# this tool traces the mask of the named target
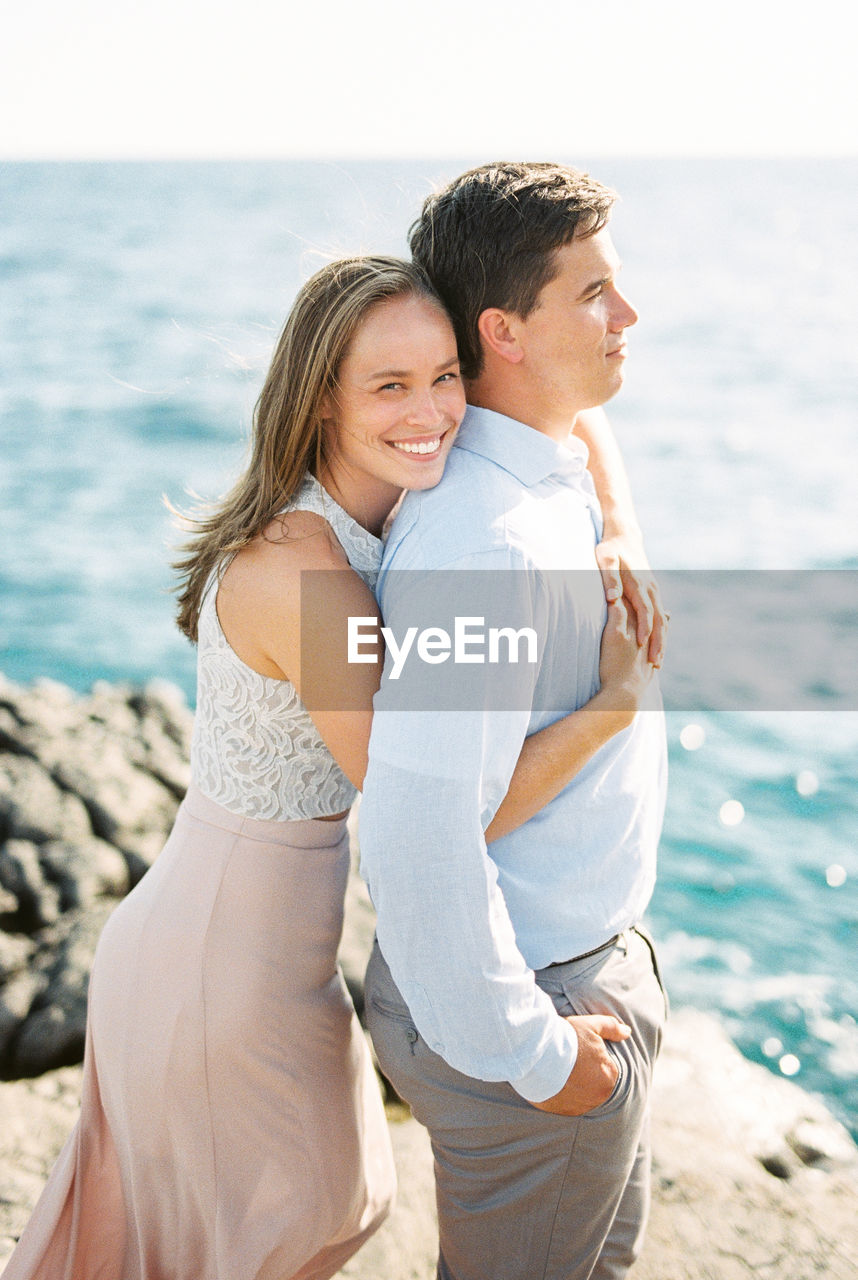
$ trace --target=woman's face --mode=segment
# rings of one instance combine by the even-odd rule
[[[451,322],[437,305],[425,297],[409,296],[385,300],[372,307],[353,338],[340,365],[337,390],[323,405],[331,447],[326,476],[334,482],[343,506],[351,510],[356,500],[373,518],[380,510],[382,521],[402,489],[427,489],[438,483],[466,405]]]

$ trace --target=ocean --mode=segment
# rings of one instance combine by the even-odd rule
[[[163,498],[180,507],[223,491],[242,463],[253,406],[274,341],[299,283],[327,258],[365,250],[405,253],[405,231],[430,187],[476,161],[466,158],[433,162],[0,164],[0,672],[21,683],[48,676],[85,691],[97,680],[172,679],[193,698],[194,652],[173,626],[169,563],[177,535]],[[681,614],[683,571],[853,571],[858,569],[858,236],[856,160],[621,159],[571,158],[620,191],[612,234],[624,262],[622,285],[642,316],[630,334],[626,386],[609,411],[627,461],[651,561],[671,585],[670,609]],[[675,1007],[690,1004],[716,1013],[747,1056],[817,1092],[858,1137],[858,706],[823,681],[810,710],[742,704],[715,711],[688,698],[668,715],[671,779],[658,883],[649,916]],[[722,655],[741,639],[739,617],[723,629]],[[853,612],[836,638],[838,652],[858,635]]]

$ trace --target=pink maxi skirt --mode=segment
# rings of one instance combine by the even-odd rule
[[[349,861],[345,820],[277,822],[242,819],[190,788],[164,850],[150,871],[111,916],[100,941],[92,974],[81,1114],[2,1280],[322,1280],[333,1275],[385,1218],[394,1190],[393,1162],[381,1098],[366,1044],[336,963]]]

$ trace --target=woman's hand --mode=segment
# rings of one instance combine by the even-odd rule
[[[661,601],[658,584],[649,565],[640,535],[627,531],[614,530],[606,523],[605,538],[596,546],[596,558],[609,604],[625,596],[627,606],[631,608],[638,641],[642,645],[647,645],[650,663],[657,668],[662,665],[667,617]]]
[[[601,688],[591,705],[627,714],[629,724],[639,707],[656,668],[649,658],[649,644],[641,642],[632,612],[626,601],[622,598],[608,605],[608,616],[601,643],[599,672]]]
[[[596,546],[596,557],[608,603],[624,596],[632,609],[639,642],[649,646],[649,660],[658,668],[662,663],[666,617],[660,598],[658,585],[645,554],[641,532],[635,514],[628,478],[620,451],[604,410],[595,408],[579,413],[573,431],[586,443],[589,453],[588,468],[592,476],[603,516],[603,540]]]

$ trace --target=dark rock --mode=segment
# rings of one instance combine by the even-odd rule
[[[17,753],[36,759],[63,792],[70,793],[85,806],[90,831],[149,863],[156,856],[173,821],[175,809],[188,781],[187,755],[193,718],[180,692],[162,682],[154,682],[141,692],[129,686],[98,682],[88,697],[77,697],[56,682],[40,681],[25,691],[6,682],[0,688],[0,696],[7,711],[7,735],[14,738]],[[47,819],[30,839],[66,838],[67,833]],[[17,757],[0,757],[5,768]],[[0,790],[0,823],[2,819],[2,794]]]
[[[0,931],[0,983],[17,973],[27,969],[36,945],[27,937]]]
[[[180,691],[165,681],[151,681],[142,692],[131,696],[129,703],[138,715],[138,744],[142,750],[141,761],[152,775],[161,782],[180,800],[184,795],[190,779],[189,759],[193,722],[192,716]]]
[[[55,928],[51,962],[44,987],[35,998],[9,1049],[8,1074],[14,1077],[34,1076],[54,1068],[78,1063],[82,1060],[85,1041],[88,981],[96,946],[105,922],[116,903],[103,902],[83,910],[68,913]]]
[[[0,721],[9,750],[14,753],[39,757],[39,746],[41,742],[61,737],[70,722],[74,720],[79,699],[69,688],[55,681],[43,679],[26,688],[13,684],[0,674],[0,707],[2,714]]]
[[[52,774],[63,787],[76,793],[87,809],[93,832],[101,838],[121,848],[129,849],[150,862],[160,849],[172,823],[176,806],[175,797],[150,775],[131,764],[120,743],[111,740],[104,730],[87,728],[76,736],[74,757],[67,760],[57,759]]]
[[[3,754],[0,758],[0,838],[14,837],[39,843],[45,840],[59,838],[72,842],[90,837],[92,829],[86,808],[79,798],[58,785],[39,761],[20,755]]]
[[[95,837],[73,844],[63,841],[47,841],[39,848],[39,860],[44,878],[56,886],[59,896],[59,907],[62,912],[79,907],[91,905],[105,897],[120,898],[130,889],[131,878],[127,859],[112,845]]]
[[[27,967],[6,972],[0,987],[0,1064],[8,1061],[11,1046],[33,1004],[34,1000],[43,988],[43,981],[37,970]]]
[[[786,1142],[805,1167],[829,1170],[847,1166],[856,1157],[851,1139],[841,1127],[831,1123],[827,1114],[818,1113],[812,1117],[803,1114],[794,1122],[785,1134]]]
[[[792,1176],[793,1169],[789,1161],[785,1159],[781,1153],[773,1153],[772,1155],[759,1157],[761,1164],[765,1170],[773,1176],[779,1178],[786,1180]]]
[[[0,752],[7,752],[18,755],[22,750],[19,738],[21,725],[14,713],[11,705],[0,700]]]
[[[39,847],[29,840],[12,839],[0,848],[0,884],[15,903],[14,910],[0,914],[0,924],[4,929],[20,932],[33,932],[55,921],[60,913],[60,895],[58,889],[44,878],[39,856]]]
[[[143,690],[101,682],[84,698],[54,681],[42,680],[24,689],[0,676],[0,932],[0,1075],[30,1074],[78,1059],[82,1052],[88,973],[102,921],[118,900],[138,881],[163,846],[188,780],[192,716],[179,689],[155,680]],[[30,934],[27,972],[5,963],[12,938]]]

